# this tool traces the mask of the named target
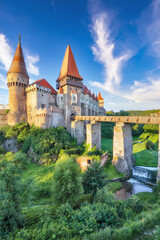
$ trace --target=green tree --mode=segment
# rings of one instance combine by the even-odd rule
[[[12,232],[21,224],[22,220],[21,215],[20,200],[20,196],[21,188],[19,171],[17,166],[12,162],[7,162],[6,160],[2,160],[0,164],[0,236],[3,238],[7,233]]]
[[[98,161],[93,161],[86,171],[83,176],[83,185],[85,193],[93,193],[93,197],[96,194],[97,190],[105,186],[106,184],[106,180],[105,182],[106,177],[103,167],[100,167],[100,163],[96,162]]]
[[[67,202],[73,205],[79,200],[83,193],[82,180],[80,173],[80,169],[79,165],[75,162],[73,158],[72,158],[67,155],[63,155],[56,163],[55,172],[54,171],[53,182],[53,187],[52,189],[54,202],[58,205],[60,205]]]

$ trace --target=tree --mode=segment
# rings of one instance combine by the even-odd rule
[[[96,162],[98,161],[93,161],[86,171],[83,176],[83,185],[85,193],[93,193],[93,197],[96,194],[97,190],[105,186],[106,184],[106,180],[105,182],[106,175],[105,175],[103,167],[100,167],[100,163]]]
[[[0,236],[3,238],[7,233],[12,232],[20,225],[22,221],[21,217],[20,198],[21,186],[20,181],[20,177],[19,173],[18,168],[13,162],[7,162],[6,160],[2,160],[0,164],[0,170],[1,168],[0,175]]]
[[[55,172],[54,171],[53,182],[53,187],[52,189],[54,202],[58,205],[60,205],[67,202],[72,205],[73,205],[79,200],[83,193],[82,180],[80,173],[80,169],[79,165],[75,162],[73,158],[72,158],[67,155],[63,155],[56,163]]]

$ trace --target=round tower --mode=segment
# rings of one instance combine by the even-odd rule
[[[21,46],[21,37],[19,34],[19,40],[17,48],[9,70],[7,74],[7,85],[9,89],[9,109],[8,124],[10,125],[14,125],[19,122],[27,121],[26,97],[26,95],[25,89],[29,84],[29,77],[27,72],[25,63]]]

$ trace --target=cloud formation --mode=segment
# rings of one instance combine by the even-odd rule
[[[7,40],[5,35],[2,33],[0,33],[0,62],[2,65],[1,67],[5,69],[7,72],[9,68],[13,57],[13,51]]]
[[[39,62],[39,57],[38,55],[34,55],[26,54],[26,61],[27,69],[28,73],[38,76],[39,74],[39,67],[34,65],[38,62]]]
[[[111,37],[112,35],[109,19],[109,14],[108,11],[94,15],[91,27],[91,32],[94,43],[92,47],[92,52],[95,58],[98,62],[102,64],[104,71],[104,83],[98,82],[90,82],[91,85],[98,87],[121,98],[127,99],[133,102],[138,103],[154,103],[160,101],[160,79],[156,79],[150,78],[149,74],[145,80],[141,81],[135,81],[128,86],[122,88],[122,78],[123,80],[122,72],[122,68],[126,65],[128,60],[134,55],[133,51],[129,50],[125,52],[119,56],[115,56],[114,52],[116,43]],[[141,19],[139,22],[144,35],[145,30],[145,44],[150,46],[150,50],[156,58],[160,59],[160,14],[159,16],[160,8],[160,0],[153,0],[146,10],[142,14]]]
[[[123,66],[124,63],[132,56],[132,52],[130,51],[125,52],[123,55],[115,57],[114,54],[115,45],[113,41],[112,42],[110,38],[111,32],[109,28],[109,22],[107,13],[103,13],[96,15],[93,19],[91,30],[94,42],[92,49],[93,54],[98,62],[102,63],[105,73],[105,86],[100,83],[96,82],[93,82],[92,85],[97,86],[105,87],[109,92],[114,93],[115,93],[117,86],[119,86],[121,82],[121,70]]]

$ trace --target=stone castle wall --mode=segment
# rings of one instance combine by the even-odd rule
[[[8,125],[8,114],[6,113],[6,109],[0,109],[0,127],[5,126],[7,123]]]

